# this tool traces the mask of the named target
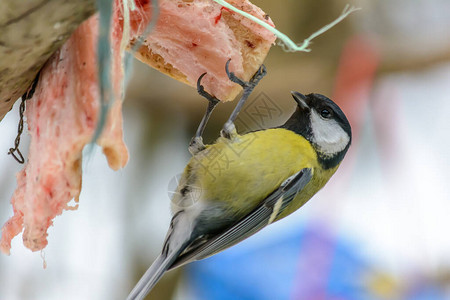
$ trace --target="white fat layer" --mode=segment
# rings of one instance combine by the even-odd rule
[[[323,153],[324,155],[331,156],[344,150],[348,144],[350,140],[349,136],[337,122],[333,119],[328,119],[322,118],[313,108],[311,111],[311,120],[312,138],[314,143],[319,147],[319,151]]]

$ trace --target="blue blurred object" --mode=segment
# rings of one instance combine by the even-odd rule
[[[249,299],[267,300],[278,299],[372,299],[365,294],[360,281],[368,265],[364,260],[355,253],[353,246],[342,240],[338,240],[320,226],[313,225],[301,228],[297,227],[293,230],[274,235],[255,246],[250,239],[226,251],[205,260],[190,265],[187,272],[188,282],[194,293],[193,299]]]
[[[285,227],[285,231],[272,232],[262,237],[252,237],[238,245],[212,257],[189,265],[186,276],[191,295],[188,299],[205,300],[274,300],[308,300],[442,300],[448,299],[444,286],[435,280],[416,274],[411,274],[414,280],[404,278],[400,281],[394,279],[394,276],[376,268],[376,264],[363,257],[359,252],[359,245],[338,235],[334,235],[321,224],[308,224],[304,226],[295,226]]]

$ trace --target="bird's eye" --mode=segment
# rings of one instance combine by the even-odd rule
[[[321,116],[324,118],[330,118],[331,116],[331,111],[330,113],[329,109],[325,109],[327,108],[321,110]]]

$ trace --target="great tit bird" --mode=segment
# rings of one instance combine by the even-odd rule
[[[257,232],[266,226],[285,217],[298,209],[323,187],[337,169],[344,157],[351,143],[351,127],[345,115],[333,101],[320,94],[303,95],[297,92],[291,92],[297,104],[296,110],[288,120],[279,127],[255,131],[241,135],[237,134],[233,122],[246,99],[258,82],[266,74],[263,65],[249,82],[242,81],[229,71],[227,62],[226,70],[230,79],[244,87],[244,91],[242,97],[216,142],[210,145],[203,145],[201,135],[211,112],[219,101],[204,91],[200,83],[201,79],[205,74],[200,77],[197,84],[199,93],[210,101],[208,109],[189,148],[193,155],[186,167],[172,201],[173,217],[161,253],[131,292],[127,299],[143,299],[162,276],[164,272],[190,262],[208,257],[236,244]]]

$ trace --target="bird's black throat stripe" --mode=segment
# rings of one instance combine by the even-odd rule
[[[348,149],[349,149],[350,143],[349,143],[344,150],[341,151],[333,155],[325,155],[317,150],[317,146],[313,144],[313,147],[316,152],[318,159],[319,162],[323,168],[325,170],[329,169],[334,168],[340,164],[340,163],[343,159]]]

